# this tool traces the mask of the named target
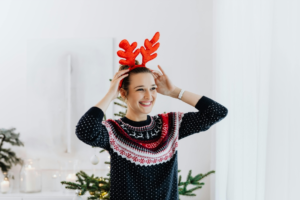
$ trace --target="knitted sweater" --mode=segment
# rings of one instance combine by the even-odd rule
[[[104,112],[98,107],[91,107],[80,119],[76,127],[76,134],[79,139],[85,143],[92,146],[97,146],[107,150],[111,157],[110,176],[111,180],[110,197],[111,200],[179,200],[178,185],[178,169],[177,156],[178,140],[185,138],[196,133],[208,130],[214,124],[225,118],[228,112],[227,108],[213,100],[205,96],[199,99],[195,107],[199,112],[172,112],[151,116],[147,115],[147,120],[136,122],[125,117],[114,120],[110,119],[103,121]]]

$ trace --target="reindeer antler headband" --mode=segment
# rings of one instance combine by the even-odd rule
[[[146,63],[151,60],[157,57],[157,53],[151,54],[154,52],[159,48],[160,44],[160,42],[156,43],[159,39],[160,33],[156,32],[150,42],[148,39],[145,40],[144,45],[139,48],[135,50],[137,46],[137,42],[134,42],[130,45],[128,41],[124,39],[119,43],[119,47],[125,50],[125,51],[120,50],[116,52],[118,56],[126,59],[120,59],[119,62],[120,64],[129,66],[129,71],[130,71],[138,67],[145,67]],[[142,64],[140,65],[135,65],[135,59],[138,55],[141,51],[142,57],[143,55]],[[123,79],[122,78],[119,85],[119,89],[122,85]],[[144,47],[145,45],[146,49]]]

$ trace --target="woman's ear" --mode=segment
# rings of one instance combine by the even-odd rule
[[[120,93],[121,97],[125,100],[126,96],[126,91],[122,88],[120,88]]]

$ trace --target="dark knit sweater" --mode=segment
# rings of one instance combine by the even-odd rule
[[[110,200],[179,200],[178,187],[178,171],[177,154],[178,140],[182,139],[193,134],[208,130],[214,124],[225,118],[228,112],[227,108],[213,100],[205,96],[199,99],[195,106],[199,112],[172,112],[151,116],[147,115],[147,120],[136,122],[125,117],[115,120],[110,119],[103,121],[104,112],[98,107],[91,107],[80,119],[76,127],[76,134],[79,139],[85,143],[92,146],[97,146],[107,150],[111,157],[111,166],[110,173],[111,177]]]

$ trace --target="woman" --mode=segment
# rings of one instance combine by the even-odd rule
[[[86,112],[79,121],[76,130],[76,134],[78,138],[87,144],[100,147],[105,149],[111,154],[111,169],[110,173],[111,179],[110,200],[179,200],[178,187],[178,177],[177,152],[178,140],[199,132],[208,130],[214,124],[225,118],[228,112],[227,108],[207,97],[198,95],[188,91],[184,91],[183,95],[179,96],[181,89],[173,84],[163,69],[158,65],[160,71],[151,70],[145,67],[139,67],[129,71],[127,65],[122,65],[119,70],[114,76],[111,82],[109,90],[102,100]],[[184,102],[198,109],[198,112],[190,112],[186,113],[178,112],[171,112],[164,114],[160,114],[153,116],[148,115],[151,111],[156,101],[157,93],[174,98],[179,98]],[[103,120],[104,113],[111,102],[118,96],[119,92],[121,96],[125,101],[127,105],[127,112],[125,117],[115,120]],[[121,89],[118,87],[121,80],[123,80]],[[139,64],[136,59],[136,64]]]

